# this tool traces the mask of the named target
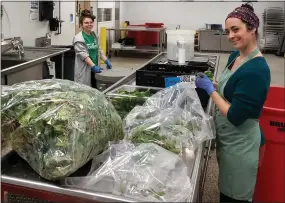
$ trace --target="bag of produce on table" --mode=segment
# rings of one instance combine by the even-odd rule
[[[108,141],[123,139],[122,120],[113,106],[104,96],[104,94],[93,88],[70,81],[64,80],[38,80],[36,81],[29,81],[13,85],[9,88],[3,91],[1,97],[1,131],[11,148],[17,152],[22,158],[26,160],[35,171],[44,178],[50,180],[56,180],[69,175],[76,171],[96,155],[102,152],[107,145]]]
[[[122,86],[109,93],[107,93],[107,98],[112,101],[112,103],[118,112],[121,117],[121,118],[125,118],[128,113],[136,106],[139,105],[143,105],[148,98],[163,88],[153,88],[140,86],[122,85]]]
[[[181,158],[177,155],[153,143],[142,143],[137,145],[127,142],[122,142],[118,143],[110,144],[109,149],[102,154],[96,157],[93,161],[91,169],[87,177],[69,177],[62,181],[62,185],[74,188],[78,188],[97,192],[110,193],[128,198],[137,200],[141,202],[149,201],[154,202],[184,202],[191,193],[192,187],[189,177],[187,175],[188,169]]]
[[[5,96],[7,93],[7,91],[11,89],[11,87],[6,85],[1,85],[1,97]],[[5,136],[2,132],[1,135],[1,149],[3,152],[4,148],[7,148],[5,138]],[[3,157],[3,154],[2,155]]]
[[[157,92],[157,93],[147,99],[144,105],[135,107],[126,117],[124,120],[125,139],[133,142],[134,143],[155,143],[172,152],[177,154],[181,153],[183,148],[194,150],[204,141],[214,138],[210,117],[206,115],[201,105],[201,103],[194,87],[189,86],[189,83],[183,83],[183,82]]]

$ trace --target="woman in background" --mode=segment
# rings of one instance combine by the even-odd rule
[[[216,115],[215,119],[217,134],[217,156],[219,168],[219,180],[220,202],[251,202],[253,197],[256,181],[259,158],[259,149],[262,144],[263,136],[258,121],[265,102],[270,85],[270,69],[265,59],[258,48],[257,41],[257,30],[259,26],[259,20],[254,11],[253,7],[248,4],[244,4],[237,8],[227,16],[225,24],[227,34],[229,39],[238,51],[233,52],[230,56],[226,67],[219,77],[218,83],[214,84],[207,78],[205,74],[199,74],[196,80],[196,86],[205,90],[210,96],[218,109]]]
[[[111,69],[112,67],[111,63],[103,53],[100,48],[99,41],[97,35],[93,31],[95,16],[88,10],[86,9],[81,12],[79,22],[82,27],[82,31],[77,34],[73,39],[73,43],[76,55],[75,58],[75,82],[81,83],[89,86],[96,87],[95,73],[100,73],[103,69],[99,65],[101,58],[105,62],[107,69]]]

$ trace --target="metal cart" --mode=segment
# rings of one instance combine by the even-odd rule
[[[13,203],[18,202],[91,202],[138,202],[135,200],[113,195],[86,191],[77,189],[70,189],[62,187],[56,182],[50,182],[43,179],[26,163],[20,159],[16,153],[11,150],[7,155],[1,158],[1,173],[2,171],[1,184],[2,202],[5,203],[10,199]],[[194,165],[190,179],[193,184],[193,189],[190,193],[187,201],[192,202],[201,201],[207,169],[211,144],[210,140],[199,147],[196,152]],[[135,83],[136,72],[134,70],[130,75],[125,77],[107,89],[103,93],[105,94],[124,84],[134,85]],[[195,56],[210,56],[215,62],[215,72],[214,76],[215,78],[218,71],[219,59],[219,55],[199,54],[195,54]],[[206,110],[206,114],[213,115],[214,109],[213,102],[210,100]],[[76,172],[75,176],[81,176],[88,173],[89,169],[83,167]],[[158,59],[161,55],[167,53],[161,53],[149,61],[148,63]]]
[[[107,30],[108,40],[108,44],[107,55],[110,59],[111,55],[110,52],[111,50],[115,51],[115,54],[118,51],[127,51],[144,52],[148,52],[155,53],[159,54],[159,53],[163,52],[163,45],[165,42],[165,35],[166,27],[160,28],[154,28],[134,27],[130,27],[128,28],[108,28]],[[122,46],[117,48],[112,48],[111,37],[111,31],[117,32],[126,31],[135,31],[140,32],[138,31],[151,32],[157,32],[158,34],[158,47],[146,46],[139,47],[141,46],[133,47],[126,47]],[[116,32],[115,35],[116,37]]]

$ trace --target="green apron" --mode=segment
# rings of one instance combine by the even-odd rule
[[[223,116],[218,109],[215,119],[217,134],[217,157],[219,168],[219,183],[218,183],[220,192],[227,196],[237,200],[251,201],[254,191],[256,180],[258,165],[260,141],[261,141],[259,123],[257,119],[248,119],[240,126],[236,127],[229,122],[226,116]],[[227,68],[236,60],[233,60],[225,69],[222,73],[218,81],[218,92],[224,99],[224,88],[228,80],[235,73]],[[242,65],[253,58],[260,52],[256,48],[238,68],[242,68]]]

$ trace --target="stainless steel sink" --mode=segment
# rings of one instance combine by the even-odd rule
[[[16,83],[32,80],[38,80],[43,79],[43,74],[44,64],[48,58],[59,55],[63,55],[67,51],[71,49],[65,48],[46,48],[28,47],[24,47],[24,55],[20,61],[19,57],[13,53],[9,54],[2,54],[1,59],[1,85],[12,85]],[[63,76],[63,69],[62,74]],[[62,62],[63,64],[63,59]]]
[[[28,61],[13,60],[7,60],[3,59],[5,60],[1,60],[1,70],[3,70],[7,68],[13,67],[13,66],[21,64],[26,62]]]
[[[8,60],[2,59],[1,62],[1,72],[3,72],[7,70],[13,70],[13,72],[9,72],[8,74],[1,74],[1,84],[4,85],[11,85],[25,81],[34,80],[38,80],[43,78],[43,73],[44,63],[42,62],[31,65],[29,65],[29,61],[17,60]]]

